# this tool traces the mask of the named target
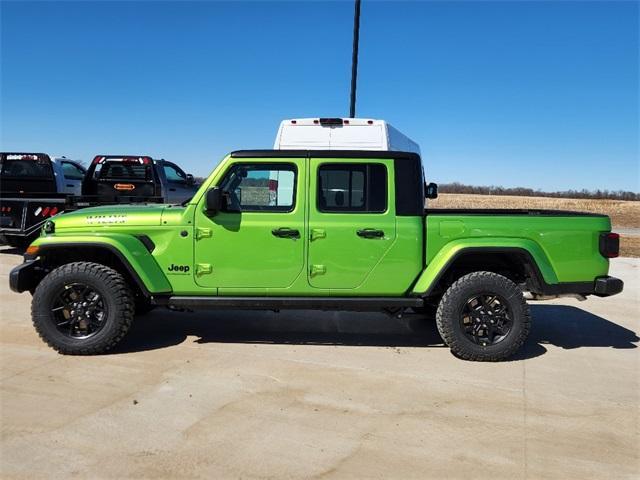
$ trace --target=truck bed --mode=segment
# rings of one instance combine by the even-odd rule
[[[434,215],[481,215],[494,216],[498,215],[505,216],[520,216],[524,215],[529,216],[560,217],[571,217],[575,216],[582,217],[607,217],[607,215],[595,213],[561,210],[539,209],[488,209],[475,209],[441,208],[427,208],[424,212],[425,216]]]
[[[570,282],[606,275],[608,270],[608,259],[602,256],[599,251],[600,234],[612,231],[609,216],[594,213],[556,210],[524,209],[427,209],[425,212],[426,264],[432,263],[438,255],[447,250],[458,250],[470,247],[490,247],[497,251],[501,249],[524,248],[535,255],[538,265],[549,265],[548,271],[542,268],[547,283]]]

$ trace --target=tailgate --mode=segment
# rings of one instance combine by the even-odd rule
[[[0,233],[7,234],[28,235],[36,230],[49,218],[64,211],[65,204],[65,200],[56,198],[28,199],[19,199],[12,198],[8,199],[3,199],[0,203]]]
[[[20,231],[22,228],[22,223],[26,202],[17,200],[5,200],[3,199],[0,204],[0,229],[3,231]]]

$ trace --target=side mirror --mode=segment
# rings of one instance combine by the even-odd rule
[[[430,184],[426,185],[425,196],[428,199],[436,199],[438,196],[438,185],[435,183],[428,183]]]
[[[194,178],[192,174],[187,174],[186,177],[186,184],[189,186],[193,186],[195,182],[194,183]]]
[[[219,212],[221,208],[222,194],[220,187],[217,186],[210,189],[206,192],[205,204],[205,208],[207,215],[213,216]]]

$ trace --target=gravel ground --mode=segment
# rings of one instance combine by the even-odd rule
[[[432,321],[409,316],[399,320],[376,314],[293,312],[282,313],[228,312],[181,314],[160,310],[139,318],[123,345],[113,354],[93,357],[58,356],[40,341],[30,323],[30,295],[10,293],[7,284],[8,271],[22,259],[6,250],[0,250],[0,323],[1,477],[6,478],[248,478],[559,478],[638,478],[640,474],[639,427],[640,388],[638,337],[640,313],[640,259],[613,260],[611,273],[626,280],[626,290],[617,297],[579,302],[567,299],[533,305],[534,328],[523,352],[510,362],[484,364],[459,361],[443,346]]]

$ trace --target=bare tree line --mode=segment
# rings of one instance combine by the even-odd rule
[[[583,190],[570,190],[551,192],[522,187],[480,186],[467,185],[458,182],[438,184],[439,193],[475,194],[484,195],[496,195],[536,197],[563,198],[588,199],[604,199],[634,201],[640,201],[640,193],[635,193],[630,191],[601,189],[593,190],[581,189]],[[196,184],[200,185],[207,178],[203,177],[195,177]]]
[[[456,182],[452,183],[439,184],[438,188],[439,192],[444,193],[471,194],[487,195],[530,196],[560,198],[591,199],[605,199],[635,201],[640,201],[640,193],[636,193],[629,191],[618,190],[616,191],[604,189],[590,190],[585,189],[579,190],[571,190],[552,192],[548,192],[521,187],[483,186],[474,186]]]

